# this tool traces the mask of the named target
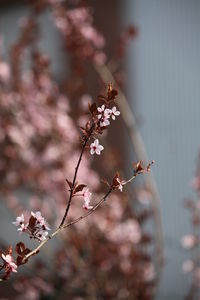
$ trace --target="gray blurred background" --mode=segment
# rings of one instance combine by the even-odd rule
[[[200,0],[167,0],[163,1],[157,0],[138,0],[108,1],[104,0],[91,2],[101,11],[97,20],[100,29],[104,20],[104,12],[113,10],[113,17],[119,16],[123,24],[133,23],[139,27],[139,36],[130,44],[126,61],[128,98],[138,119],[141,132],[144,139],[148,155],[151,159],[155,159],[154,173],[159,189],[161,200],[161,210],[163,223],[165,243],[165,266],[157,299],[183,299],[187,292],[189,285],[188,276],[182,273],[182,264],[189,254],[181,249],[180,240],[183,235],[190,232],[189,215],[183,207],[184,198],[192,194],[189,183],[195,173],[195,164],[200,145],[199,122],[200,108]],[[16,40],[18,30],[17,25],[19,18],[25,15],[27,10],[24,6],[15,2],[0,1],[0,31],[5,37],[5,55],[11,43]],[[48,15],[40,21],[43,22],[45,38],[41,46],[45,48],[54,62],[52,66],[56,76],[60,71],[62,59],[55,59],[60,55],[58,38]],[[107,24],[107,37],[108,43],[112,41],[112,32],[108,27],[112,22],[112,14]],[[8,221],[3,208],[1,208],[0,228]],[[119,32],[114,32],[115,36]]]
[[[187,256],[187,252],[181,249],[180,240],[183,235],[190,232],[189,214],[183,207],[184,198],[192,194],[189,183],[195,172],[196,160],[200,146],[200,135],[199,131],[200,125],[200,1],[196,0],[189,1],[185,0],[166,1],[152,0],[127,0],[124,12],[124,18],[125,22],[133,21],[138,26],[140,34],[131,45],[127,59],[127,67],[129,75],[129,100],[134,102],[134,111],[143,121],[140,127],[149,157],[156,160],[156,165],[154,169],[154,173],[161,196],[161,209],[165,241],[165,253],[166,263],[157,299],[182,299],[188,289],[188,276],[183,274],[181,269],[182,263]]]

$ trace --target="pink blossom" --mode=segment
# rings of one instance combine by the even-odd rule
[[[40,211],[38,211],[35,213],[31,212],[31,215],[36,218],[37,222],[37,224],[39,224],[42,228],[42,230],[50,230],[50,228],[48,224],[44,218],[44,216],[43,218]]]
[[[97,139],[93,140],[95,141],[90,145],[90,152],[92,155],[96,153],[98,155],[100,155],[102,150],[105,148],[103,146],[99,144],[99,140]]]
[[[105,64],[106,60],[106,55],[102,52],[98,51],[100,52],[95,53],[94,57],[94,61],[97,65],[101,65]]]
[[[0,80],[1,80],[6,83],[9,79],[10,77],[10,70],[9,65],[4,62],[1,62],[0,60]]]
[[[200,178],[198,175],[197,177],[193,178],[191,182],[190,183],[191,186],[196,190],[200,190]]]
[[[97,108],[98,112],[100,112],[100,114],[98,116],[99,120],[100,119],[105,110],[105,105],[103,104],[102,106]]]
[[[42,216],[40,211],[35,212],[37,213],[31,212],[31,214],[35,219],[36,217],[36,219],[39,223],[43,222],[44,218]]]
[[[124,222],[119,224],[114,228],[113,227],[109,233],[108,232],[108,237],[114,242],[120,243],[125,242],[130,242],[135,244],[139,243],[139,242],[141,238],[141,232],[140,227],[137,221],[133,219],[129,219]]]
[[[17,229],[17,231],[21,233],[26,231],[26,230],[28,226],[28,224],[26,224],[22,223],[21,225],[20,223],[20,228]]]
[[[152,201],[152,196],[151,192],[145,189],[140,189],[138,192],[138,200],[141,204],[145,205],[149,205]]]
[[[116,110],[118,109],[114,106],[111,110],[110,108],[110,112],[109,112],[111,117],[112,117],[113,120],[115,120],[117,115],[118,117],[120,114],[120,112]]]
[[[103,127],[107,126],[111,123],[110,122],[106,116],[105,115],[101,117],[100,122],[100,126]]]
[[[123,189],[123,185],[125,185],[125,181],[123,180],[118,179],[120,178],[116,178],[116,179],[119,184],[118,188],[120,191],[121,193]]]
[[[90,193],[88,187],[84,192],[83,194],[84,200],[83,208],[87,210],[91,209],[94,207],[90,205],[90,202],[92,194],[91,191]]]
[[[22,215],[17,217],[15,222],[13,222],[11,223],[17,226],[22,225],[24,222],[24,214],[20,214]]]
[[[200,287],[200,267],[197,267],[195,270],[194,275],[197,286]]]
[[[154,267],[152,263],[149,263],[145,264],[145,265],[143,273],[144,280],[147,282],[152,281],[155,277],[155,271]]]
[[[194,264],[192,260],[187,260],[183,263],[182,268],[183,272],[186,273],[191,272],[194,268]]]
[[[183,248],[188,249],[193,248],[197,243],[197,239],[194,235],[190,234],[183,236],[181,240],[181,244]]]
[[[102,106],[97,108],[98,112],[99,112],[101,113],[97,115],[99,116],[97,116],[100,121],[100,126],[105,127],[103,126],[107,126],[111,123],[110,122],[108,119],[110,118],[110,115],[106,112],[108,112],[108,109],[106,109],[104,103]]]
[[[17,272],[17,266],[13,261],[13,260],[12,256],[8,254],[6,255],[3,254],[1,255],[3,259],[6,263],[9,268],[9,270],[10,268],[12,272]]]
[[[35,237],[41,241],[47,240],[46,239],[47,234],[48,236],[48,232],[43,230],[38,231],[35,235]]]

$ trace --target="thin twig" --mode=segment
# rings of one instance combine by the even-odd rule
[[[81,162],[84,151],[86,147],[88,141],[91,136],[92,132],[94,128],[94,124],[93,124],[90,129],[87,137],[85,137],[85,140],[82,146],[81,152],[76,166],[75,169],[74,175],[71,188],[70,189],[70,193],[67,205],[65,212],[65,213],[59,227],[62,227],[65,221],[68,214],[71,203],[73,197],[74,187],[75,189],[76,180],[78,172],[79,167]]]

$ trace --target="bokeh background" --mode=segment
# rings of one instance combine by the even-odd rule
[[[94,8],[95,24],[105,35],[107,51],[112,55],[112,45],[122,28],[128,24],[132,23],[136,25],[139,33],[135,39],[128,45],[126,55],[124,59],[124,68],[126,75],[126,95],[135,115],[139,129],[143,137],[148,156],[157,162],[153,171],[160,195],[161,203],[160,203],[164,237],[164,254],[165,260],[160,284],[155,299],[183,299],[189,288],[190,282],[187,275],[182,273],[182,263],[190,255],[181,248],[180,241],[182,236],[191,231],[188,212],[184,208],[184,199],[193,193],[189,183],[195,174],[197,157],[200,146],[199,124],[200,104],[200,37],[199,33],[200,25],[200,2],[196,0],[189,1],[185,0],[166,1],[152,0],[130,0],[120,1],[114,0],[112,1],[90,1],[89,3]],[[0,33],[3,37],[4,45],[4,55],[9,59],[8,49],[18,35],[19,30],[17,26],[19,19],[27,13],[28,9],[23,1],[0,1]],[[41,48],[46,51],[52,60],[52,70],[58,81],[66,71],[63,67],[63,60],[67,60],[60,49],[59,44],[59,38],[47,12],[41,20],[45,37],[41,42]],[[2,229],[11,218],[5,214],[6,210],[2,205],[0,224],[2,236],[6,233]],[[12,236],[12,232],[8,232],[6,239],[9,240]]]

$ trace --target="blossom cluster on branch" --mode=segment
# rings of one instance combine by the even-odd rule
[[[89,111],[92,119],[88,121],[85,126],[80,128],[82,133],[81,140],[82,146],[79,158],[74,172],[73,181],[66,179],[69,189],[69,197],[64,215],[59,227],[52,235],[47,238],[49,227],[46,221],[42,216],[40,211],[32,212],[28,222],[25,224],[24,215],[18,216],[13,224],[17,226],[19,232],[28,234],[29,236],[43,243],[35,249],[31,251],[30,249],[26,248],[24,244],[20,241],[16,246],[16,251],[19,255],[15,263],[11,255],[12,254],[12,250],[11,246],[6,254],[2,253],[1,257],[4,263],[1,267],[1,271],[5,271],[1,279],[7,279],[12,272],[17,272],[17,266],[26,263],[31,256],[37,254],[42,246],[62,229],[69,226],[65,224],[73,197],[80,196],[80,192],[85,189],[82,195],[84,199],[84,203],[83,207],[87,210],[92,210],[93,213],[101,203],[106,200],[113,190],[118,189],[122,192],[122,186],[132,181],[138,174],[149,171],[151,166],[154,162],[150,163],[145,169],[140,162],[135,165],[133,175],[128,181],[121,180],[118,171],[114,177],[112,184],[107,183],[109,189],[103,198],[95,206],[91,206],[90,203],[91,194],[86,184],[80,184],[76,181],[83,154],[86,148],[88,141],[98,135],[103,133],[103,131],[107,129],[110,123],[105,123],[105,119],[107,120],[112,116],[114,120],[120,114],[115,105],[111,110],[109,107],[110,103],[114,102],[118,93],[113,89],[111,84],[109,83],[106,96],[100,95],[98,98],[105,103],[99,108],[95,102],[93,104],[89,104]],[[92,154],[97,153],[98,155],[103,148],[99,143],[99,140],[96,138],[90,146],[90,153]],[[88,216],[90,213],[80,217],[76,220],[71,222],[69,225],[73,225],[75,223]]]
[[[115,102],[118,92],[110,83],[104,96],[105,85],[100,83],[101,92],[96,102],[92,101],[93,97],[86,81],[89,63],[101,65],[106,62],[107,57],[104,47],[105,41],[103,36],[93,25],[94,16],[91,8],[71,1],[45,0],[30,0],[31,13],[20,21],[21,30],[18,39],[12,47],[10,65],[0,56],[0,139],[1,143],[0,156],[0,172],[2,197],[6,205],[12,212],[16,219],[14,223],[20,236],[20,242],[7,248],[4,242],[1,246],[0,259],[1,280],[7,280],[13,272],[18,274],[9,283],[12,299],[32,299],[37,300],[44,296],[55,295],[59,289],[62,299],[90,299],[96,297],[104,299],[140,298],[151,299],[157,283],[155,266],[149,248],[155,244],[154,236],[144,229],[143,225],[150,220],[154,220],[154,212],[152,206],[152,192],[145,186],[127,191],[123,188],[139,174],[149,172],[151,164],[144,167],[141,161],[133,165],[131,178],[125,179],[122,172],[116,172],[119,156],[117,150],[106,141],[106,131],[112,122],[119,119],[120,113]],[[62,38],[64,49],[70,59],[70,75],[66,75],[61,84],[56,81],[52,73],[50,58],[40,48],[38,43],[41,35],[38,19],[47,9]],[[131,36],[136,34],[130,27],[122,36],[121,41],[117,43],[118,60],[124,50],[123,46]],[[50,258],[46,246],[58,233],[60,238]],[[92,161],[99,162],[101,166],[106,166],[101,174],[93,169]],[[17,192],[22,189],[26,191],[26,207]],[[122,73],[112,70],[117,82],[122,84]],[[30,246],[22,240],[27,235],[32,239]],[[44,263],[43,253],[52,263]],[[101,185],[101,175],[108,180],[102,179],[105,185]],[[26,272],[30,267],[34,274]],[[25,272],[19,268],[23,264]],[[23,65],[26,59],[28,67]],[[44,251],[39,255],[41,247]],[[87,218],[84,223],[80,221]]]

